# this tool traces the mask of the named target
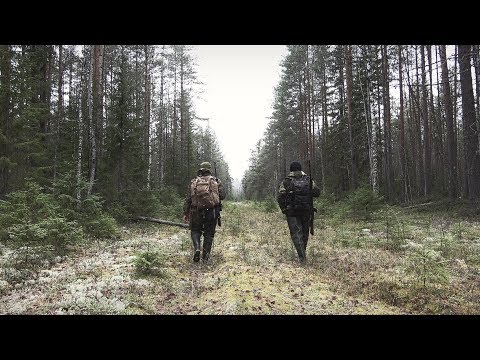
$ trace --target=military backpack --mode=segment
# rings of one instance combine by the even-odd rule
[[[198,176],[191,181],[190,190],[191,195],[192,199],[192,206],[199,209],[203,209],[212,208],[220,204],[220,200],[218,186],[218,184],[215,177],[210,175],[205,176]]]
[[[287,188],[287,192],[286,203],[288,210],[298,211],[302,211],[311,210],[311,202],[310,179],[308,176],[304,175],[305,176],[291,178],[287,178],[290,182]]]

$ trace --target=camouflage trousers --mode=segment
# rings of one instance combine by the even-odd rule
[[[203,243],[203,259],[207,258],[211,251],[212,246],[214,238],[215,232],[216,227],[218,210],[214,209],[205,209],[201,210],[192,210],[190,213],[190,223],[191,235],[194,247],[195,250],[199,250],[201,242],[201,236],[203,235],[204,240]]]
[[[294,216],[287,216],[287,222],[289,227],[290,235],[299,257],[300,261],[304,261],[306,258],[306,249],[308,241],[309,235],[309,229],[310,213],[303,214],[297,214]]]

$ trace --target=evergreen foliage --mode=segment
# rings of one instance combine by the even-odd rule
[[[231,191],[231,179],[213,130],[198,125],[193,99],[200,90],[190,46],[182,45],[157,46],[145,45],[1,45],[0,50],[0,197],[10,203],[26,203],[27,198],[34,197],[38,189],[26,184],[25,179],[29,178],[45,192],[45,198],[38,199],[45,211],[51,212],[42,219],[50,219],[48,223],[42,223],[41,229],[49,229],[55,222],[64,230],[77,225],[89,236],[101,237],[116,236],[116,224],[111,215],[121,222],[128,221],[138,215],[154,216],[160,213],[176,220],[181,216],[181,202],[190,178],[194,177],[199,163],[205,161],[216,162],[219,178],[223,181],[227,191]],[[15,231],[17,239],[46,237],[41,230],[27,231],[18,227]],[[19,221],[27,215],[2,214],[4,221],[13,216]],[[20,192],[9,197],[14,191],[34,191],[30,194]]]
[[[478,99],[479,79],[478,46],[460,45],[458,55],[454,46],[343,45],[291,45],[282,63],[282,75],[274,91],[273,112],[265,133],[252,150],[250,165],[242,181],[244,194],[247,199],[262,200],[274,194],[279,182],[288,174],[287,167],[293,161],[300,161],[305,166],[310,159],[312,166],[312,176],[321,189],[338,200],[365,186],[390,203],[410,203],[448,197],[455,201],[460,193],[462,198],[478,202],[479,179],[475,174],[480,173],[479,158],[473,149],[478,147],[478,136],[473,136],[472,129],[478,135]],[[468,129],[462,126],[466,121],[469,125]],[[460,65],[466,70],[459,72]]]
[[[153,251],[144,251],[136,256],[133,261],[135,268],[136,273],[140,276],[150,275],[165,276],[165,272],[163,270],[165,260],[165,256],[161,253]]]
[[[51,194],[44,193],[42,187],[34,182],[27,182],[25,190],[21,190],[8,194],[5,200],[0,201],[0,240],[4,242],[9,242],[19,246],[28,246],[51,245],[57,250],[61,251],[65,249],[66,245],[74,243],[82,239],[83,233],[83,229],[75,219],[70,218],[70,214],[62,212],[62,208],[56,198]]]

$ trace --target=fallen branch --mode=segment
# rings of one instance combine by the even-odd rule
[[[189,225],[184,223],[180,223],[163,220],[155,218],[139,216],[137,218],[138,220],[142,220],[152,222],[168,225],[177,226],[184,228],[189,228]]]
[[[404,207],[404,209],[408,209],[417,207],[422,206],[424,206],[437,203],[439,202],[427,202],[429,203],[424,203],[411,206],[407,207]]]

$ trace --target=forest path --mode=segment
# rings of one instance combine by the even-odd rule
[[[217,228],[211,260],[207,263],[193,263],[189,234],[188,230],[177,238],[178,255],[174,259],[174,281],[170,283],[170,290],[163,299],[157,300],[157,309],[160,313],[189,314],[398,314],[399,310],[384,303],[347,295],[338,291],[333,285],[336,280],[330,278],[322,269],[322,263],[327,259],[318,251],[321,240],[318,236],[312,237],[309,246],[309,259],[305,266],[299,263],[288,232],[288,227],[283,215],[277,212],[269,213],[250,203],[242,202],[232,202],[225,205],[222,214],[222,226]]]
[[[208,263],[192,263],[192,248],[189,231],[161,225],[146,229],[138,228],[124,229],[123,240],[108,243],[99,241],[58,261],[50,269],[41,271],[36,279],[28,280],[4,291],[0,303],[0,314],[358,314],[399,314],[399,309],[387,304],[341,290],[338,274],[331,264],[343,264],[347,267],[346,276],[356,276],[349,251],[330,250],[327,256],[320,232],[310,239],[307,265],[300,265],[288,233],[288,228],[282,213],[270,213],[250,203],[226,203],[222,214],[223,225],[217,228],[211,259]],[[154,275],[139,276],[135,273],[134,258],[145,251],[156,252],[162,255],[161,271]]]

